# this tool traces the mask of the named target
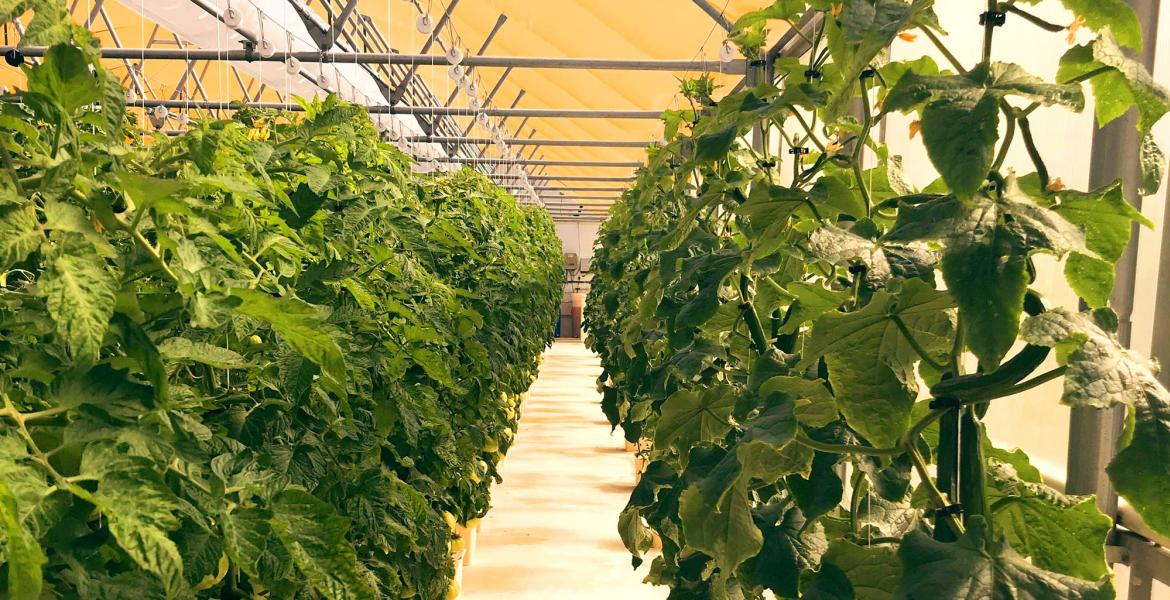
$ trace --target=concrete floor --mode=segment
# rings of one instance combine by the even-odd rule
[[[650,561],[635,572],[617,534],[617,518],[633,486],[632,454],[625,452],[620,434],[611,434],[601,411],[594,381],[600,372],[597,358],[578,341],[558,341],[546,354],[538,380],[530,390],[515,445],[509,451],[501,473],[505,482],[494,489],[492,509],[482,523],[474,563],[464,569],[461,600],[570,600],[599,599],[634,600],[666,598],[668,589],[641,583]]]

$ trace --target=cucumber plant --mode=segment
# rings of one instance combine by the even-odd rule
[[[4,598],[445,598],[452,575],[450,519],[465,522],[487,511],[490,481],[516,427],[515,396],[529,386],[541,351],[550,340],[562,288],[561,250],[551,219],[541,208],[523,205],[472,171],[432,177],[412,175],[410,159],[382,140],[362,109],[331,98],[303,103],[302,114],[285,114],[242,106],[230,120],[199,120],[182,136],[145,135],[131,123],[117,79],[102,69],[87,32],[71,24],[59,1],[2,3],[5,20],[33,8],[24,43],[52,44],[41,63],[26,68],[27,89],[0,108],[0,586]]]
[[[909,598],[1109,598],[1114,594],[1103,547],[1113,524],[1090,497],[1069,496],[1047,486],[1024,452],[993,446],[983,420],[988,410],[1011,411],[1019,393],[1061,379],[1065,405],[1098,409],[1123,407],[1129,420],[1108,473],[1114,487],[1158,534],[1170,535],[1170,395],[1156,378],[1156,366],[1118,343],[1118,317],[1108,306],[1116,266],[1136,223],[1150,225],[1125,199],[1121,181],[1090,191],[1066,190],[1045,164],[1029,120],[1038,110],[1083,110],[1090,89],[1102,126],[1136,106],[1142,140],[1142,191],[1156,190],[1166,165],[1149,131],[1170,107],[1170,96],[1130,54],[1142,45],[1137,18],[1125,2],[1062,1],[1077,20],[1071,25],[1050,23],[1029,11],[1032,2],[965,2],[984,27],[980,63],[962,63],[948,47],[930,0],[781,0],[739,19],[732,34],[748,57],[759,54],[769,20],[813,24],[805,57],[776,59],[773,77],[714,101],[709,80],[683,86],[693,108],[665,114],[667,142],[649,149],[648,161],[601,228],[586,315],[589,345],[602,357],[602,409],[629,441],[653,440],[650,462],[617,522],[637,568],[657,535],[663,550],[650,564],[647,582],[671,587],[672,598]],[[1094,38],[1065,52],[1054,82],[1029,74],[995,43],[1005,18],[1018,30],[1039,26],[1037,37],[1084,26]],[[939,179],[917,190],[902,177],[901,160],[877,139],[885,119],[896,112],[911,115]],[[1082,306],[1053,306],[1035,286],[1037,253],[1057,257]],[[948,61],[940,65],[928,57],[891,62],[888,50],[897,39],[918,35],[928,38]],[[1023,144],[1031,164],[1017,172],[1005,164],[1010,147]]]

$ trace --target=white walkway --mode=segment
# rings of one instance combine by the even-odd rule
[[[530,390],[515,445],[510,450],[502,470],[504,481],[494,492],[492,509],[483,521],[474,562],[464,570],[461,600],[645,600],[665,598],[669,590],[640,583],[648,571],[649,561],[636,571],[631,569],[630,559],[617,534],[617,518],[633,486],[632,454],[625,452],[620,434],[609,435],[609,426],[601,412],[594,380],[600,372],[597,358],[578,342],[560,341],[546,353],[538,380]]]

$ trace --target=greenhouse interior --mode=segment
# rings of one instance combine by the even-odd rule
[[[1170,370],[1170,238],[1166,177],[1170,113],[1170,4],[1144,0],[0,0],[0,598],[15,600],[219,599],[232,600],[1170,600]]]

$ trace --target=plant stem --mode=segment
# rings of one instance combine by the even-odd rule
[[[1010,12],[1018,15],[1022,17],[1026,20],[1043,29],[1050,32],[1057,32],[1064,31],[1067,27],[1044,20],[1009,3],[1006,3],[1000,6],[1006,12]]]
[[[960,62],[957,58],[943,42],[937,36],[929,27],[923,26],[919,28],[933,44],[960,74],[966,74],[968,71]]]
[[[990,170],[997,171],[1002,167],[1014,138],[1016,127],[1016,119],[1013,114],[1013,110],[1006,101],[1001,101],[1001,110],[1007,118],[1007,126],[1003,142]]]
[[[793,109],[791,114],[805,130],[808,135],[807,140],[812,142],[823,153],[827,153],[825,146],[818,140],[813,131],[812,127],[800,114],[798,110]]]
[[[862,128],[852,154],[853,171],[860,191],[867,210],[867,215],[872,217],[873,205],[869,190],[865,183],[861,164],[864,147],[873,123],[872,113],[869,101],[869,93],[868,79],[863,78],[860,83],[862,111],[863,113]]]
[[[947,368],[930,357],[928,352],[923,348],[913,335],[899,315],[891,315],[891,319],[910,345],[919,356],[923,362],[933,369],[939,372],[945,372]]]
[[[166,263],[159,250],[154,247],[136,228],[129,231],[141,247],[146,250],[160,268],[173,282],[178,283],[179,279],[176,274],[172,271]]]
[[[954,338],[950,358],[950,363],[952,376],[957,377],[963,374],[962,356],[964,343],[962,314],[960,313],[957,319]]]
[[[927,488],[930,495],[937,508],[941,509],[947,507],[949,502],[939,489],[931,477],[927,468],[927,463],[917,448],[911,447],[910,454],[914,467],[923,483]],[[965,532],[963,526],[954,515],[946,515],[942,522],[947,524],[956,536],[960,536]]]
[[[850,444],[834,444],[816,441],[810,438],[802,431],[798,431],[795,436],[794,441],[808,447],[819,451],[838,454],[853,454],[875,456],[897,456],[907,452],[900,444],[894,447],[880,448]]]
[[[1041,190],[1046,191],[1050,182],[1049,173],[1035,143],[1027,117],[1019,117],[1019,126],[1026,149],[1036,169],[1040,182]]]
[[[998,12],[998,4],[997,0],[987,0],[987,14],[984,20],[984,32],[982,54],[982,62],[987,63],[991,62],[992,47],[995,25],[994,21],[991,17],[991,13]]]

